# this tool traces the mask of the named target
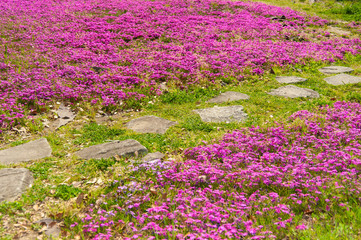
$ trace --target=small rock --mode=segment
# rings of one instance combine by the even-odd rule
[[[160,89],[164,91],[168,91],[168,88],[165,82],[163,84],[162,82],[159,86]]]
[[[318,70],[321,72],[325,74],[334,74],[345,73],[349,73],[353,71],[355,71],[351,68],[342,66],[327,66],[329,67],[324,67]]]
[[[230,101],[247,100],[250,98],[248,95],[238,92],[232,91],[229,91],[222,93],[218,96],[207,101],[209,103],[221,103]]]
[[[237,105],[233,106],[220,107],[216,106],[212,108],[201,109],[193,110],[195,112],[199,114],[202,120],[202,121],[207,122],[227,122],[225,123],[234,122],[242,122],[247,118],[247,114],[243,111],[243,106]]]
[[[202,175],[198,177],[198,179],[204,182],[208,181],[207,180],[207,176],[206,175]]]
[[[270,95],[286,97],[290,98],[307,97],[313,98],[317,98],[320,96],[319,95],[316,91],[309,89],[305,88],[301,88],[293,85],[286,85],[288,86],[280,87],[281,88],[271,90],[271,92],[269,92]]]
[[[324,80],[329,84],[337,86],[339,85],[352,84],[360,83],[361,81],[361,77],[352,76],[347,74],[339,74],[337,75],[325,78]]]
[[[285,83],[289,84],[290,83],[294,83],[303,82],[307,80],[307,79],[301,77],[293,76],[277,76],[276,79],[279,83]]]
[[[108,158],[118,156],[122,157],[144,155],[149,151],[136,140],[129,139],[124,141],[114,141],[96,145],[91,146],[76,152],[74,154],[83,159],[97,159]]]
[[[3,201],[13,201],[15,200],[23,194],[27,188],[31,187],[31,186],[33,182],[33,176],[31,172],[27,169],[23,168],[3,168],[5,169],[0,169],[0,202]]]
[[[176,124],[177,124],[177,122],[171,121],[161,118],[154,116],[145,116],[129,121],[126,125],[126,127],[136,132],[143,133],[153,133],[164,134],[167,130],[170,127]]]
[[[75,187],[80,187],[81,186],[83,182],[81,181],[76,181],[72,182],[72,185]]]
[[[154,153],[149,153],[141,159],[144,162],[148,162],[153,161],[159,159],[161,159],[166,155],[160,152],[156,152]]]
[[[33,141],[14,147],[0,151],[0,164],[9,164],[23,162],[40,159],[47,157],[50,157],[51,155],[52,150],[48,142],[45,138],[40,138],[40,139]]]

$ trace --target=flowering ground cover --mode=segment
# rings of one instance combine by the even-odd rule
[[[221,141],[192,148],[185,151],[183,160],[176,162],[161,162],[132,166],[127,180],[123,176],[113,182],[97,207],[91,207],[84,218],[72,224],[73,232],[79,231],[88,239],[109,239],[115,237],[125,237],[125,239],[256,239],[292,237],[291,233],[298,234],[302,231],[313,227],[311,222],[306,220],[308,215],[325,213],[331,215],[346,214],[359,207],[361,184],[359,179],[361,162],[360,140],[361,136],[361,105],[357,103],[337,102],[332,106],[325,106],[313,111],[299,111],[291,115],[285,123],[266,128],[258,127],[240,129],[225,135]]]
[[[310,16],[316,13],[328,19],[345,14],[330,15],[329,6],[342,6],[326,0],[310,6],[307,1],[263,0],[276,4],[294,7],[310,14],[254,2],[200,1],[140,1],[92,0],[28,1],[0,0],[0,130],[13,129],[0,134],[0,148],[12,147],[44,136],[51,145],[52,155],[46,158],[7,166],[0,164],[0,168],[27,168],[33,173],[34,183],[22,197],[12,202],[0,202],[0,240],[48,238],[47,230],[60,230],[60,239],[285,239],[358,239],[361,234],[361,208],[359,198],[361,84],[333,86],[323,81],[324,75],[317,70],[335,60],[335,65],[353,67],[355,76],[361,75],[359,22],[340,23]],[[74,157],[74,152],[91,145],[126,139],[136,139],[152,153],[159,151],[166,155],[165,159],[152,164],[137,164],[138,159],[118,158],[84,160]],[[216,104],[222,106],[241,104],[249,117],[243,123],[204,123],[193,110],[215,106],[207,100],[227,91],[237,91],[249,95],[251,99]],[[281,86],[274,78],[281,75],[308,78],[297,86],[316,90],[321,96],[316,99],[298,98],[292,99],[270,96],[268,92]],[[125,122],[148,114],[179,122],[164,134],[138,133],[125,128]],[[54,120],[60,103],[71,106],[77,114],[73,121],[55,131],[42,125],[40,119]],[[349,37],[327,32],[328,25],[352,32]],[[168,86],[163,93],[160,84]],[[25,128],[21,130],[17,124],[23,124]],[[141,107],[142,111],[129,110]],[[114,112],[120,108],[128,110]]]
[[[19,123],[28,116],[46,112],[50,104],[56,101],[101,106],[109,110],[121,107],[136,107],[142,100],[152,95],[162,94],[158,84],[163,82],[181,88],[196,84],[208,84],[222,80],[228,81],[239,81],[251,74],[261,74],[275,66],[282,66],[292,64],[303,64],[308,61],[332,61],[343,58],[346,53],[355,54],[360,52],[360,39],[331,38],[322,28],[328,21],[285,8],[275,7],[261,3],[220,1],[179,1],[175,0],[153,1],[117,1],[113,0],[99,1],[77,1],[73,0],[61,1],[42,0],[30,1],[2,0],[0,10],[0,52],[0,130],[8,129]]]

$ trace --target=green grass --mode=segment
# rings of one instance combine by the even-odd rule
[[[72,186],[64,185],[58,185],[55,190],[54,198],[59,198],[66,201],[70,199],[71,198],[78,196],[78,194],[82,192],[82,190],[78,188]]]
[[[293,232],[294,236],[301,240],[323,240],[352,239],[361,239],[361,208],[358,204],[354,204],[350,209],[350,211],[342,211],[338,213],[334,214],[328,213],[327,212],[320,215],[313,214],[311,217],[314,223],[307,230],[303,231]]]
[[[310,5],[308,0],[253,0],[259,2],[263,2],[278,6],[289,7],[296,10],[306,12],[310,14],[318,15],[323,18],[336,20],[340,19],[346,21],[361,21],[361,3],[356,0],[322,0]]]

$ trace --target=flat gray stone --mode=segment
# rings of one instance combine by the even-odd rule
[[[337,75],[325,78],[324,80],[329,84],[337,86],[339,85],[352,84],[360,83],[361,81],[361,77],[352,76],[347,74],[339,74]]]
[[[39,224],[44,227],[46,227],[44,231],[45,235],[46,235],[52,239],[54,238],[58,238],[60,236],[61,230],[59,224],[60,223],[56,220],[50,219],[51,218],[47,218],[40,220],[36,222],[35,223]]]
[[[329,67],[324,67],[318,70],[321,72],[325,74],[334,74],[345,73],[349,73],[353,71],[355,71],[351,68],[342,66],[327,66]]]
[[[279,83],[286,83],[286,84],[302,82],[306,81],[307,79],[301,77],[295,76],[277,76],[276,79]]]
[[[91,146],[76,152],[74,154],[83,159],[95,159],[108,158],[116,156],[124,157],[133,156],[139,156],[144,155],[149,151],[136,140],[129,139],[124,141],[114,141],[96,145]]]
[[[333,34],[344,36],[351,35],[351,32],[338,27],[330,26],[329,25],[326,31],[328,31],[330,33],[335,33]]]
[[[154,153],[149,153],[141,159],[143,163],[144,162],[150,162],[156,160],[161,159],[166,155],[160,152],[156,152]]]
[[[143,133],[153,133],[164,134],[167,130],[170,127],[176,124],[177,124],[177,122],[171,121],[165,119],[149,115],[151,116],[146,116],[142,117],[129,121],[126,125],[126,127],[136,132]]]
[[[222,93],[218,96],[207,101],[209,103],[221,103],[230,101],[247,100],[250,98],[248,95],[238,92],[232,91],[229,91]]]
[[[61,104],[57,112],[59,119],[57,119],[56,124],[56,129],[57,129],[61,127],[74,120],[75,116],[76,116],[74,112],[72,111],[70,107],[66,107],[62,104]]]
[[[199,114],[202,120],[202,121],[207,122],[218,122],[216,123],[225,122],[227,123],[232,122],[240,122],[244,121],[247,117],[247,115],[243,110],[243,106],[237,105],[233,106],[220,107],[216,106],[212,108],[201,109],[193,110],[195,112]]]
[[[3,165],[9,164],[29,161],[34,160],[41,159],[45,157],[50,157],[51,155],[52,150],[48,142],[45,138],[41,138],[34,141],[29,142],[18,146],[3,150],[0,151],[0,164],[5,164]]]
[[[270,95],[286,97],[291,98],[305,97],[314,98],[318,98],[320,94],[313,90],[305,88],[301,88],[293,85],[286,85],[288,86],[279,87],[281,88],[271,90],[271,92],[269,92]]]
[[[22,168],[6,168],[4,169],[0,169],[0,202],[3,201],[13,201],[15,200],[23,194],[27,188],[31,187],[31,186],[33,182],[33,178],[32,174],[28,169]]]

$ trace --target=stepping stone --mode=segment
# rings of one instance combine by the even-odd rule
[[[351,68],[342,66],[327,66],[329,67],[324,67],[318,70],[321,72],[325,74],[334,74],[345,73],[349,73],[353,71],[355,71]]]
[[[40,138],[40,139],[33,141],[14,147],[0,151],[0,164],[4,164],[4,165],[8,164],[24,162],[34,160],[41,159],[46,157],[50,157],[51,155],[52,150],[48,142],[45,138]]]
[[[0,169],[0,202],[5,201],[13,201],[15,200],[23,194],[27,188],[31,187],[31,186],[33,182],[33,178],[32,174],[28,169],[22,168],[6,168],[4,169]]]
[[[230,101],[247,100],[250,98],[248,95],[238,92],[232,91],[229,91],[222,93],[218,96],[207,101],[209,103],[222,103]]]
[[[156,152],[154,153],[149,153],[141,159],[143,163],[144,162],[153,162],[153,161],[162,159],[162,158],[166,155],[160,152]]]
[[[61,104],[57,112],[59,118],[56,122],[56,129],[60,128],[61,127],[74,120],[75,116],[76,116],[74,112],[72,111],[70,107],[66,107],[62,104]]]
[[[303,82],[307,80],[307,79],[301,77],[293,76],[277,76],[276,79],[279,83],[285,83],[289,84],[290,83],[294,83]]]
[[[207,122],[218,122],[216,123],[225,122],[227,123],[232,122],[240,122],[244,121],[247,117],[247,115],[243,110],[243,106],[237,105],[233,106],[220,107],[216,106],[212,108],[201,109],[193,110],[195,112],[199,114],[202,120],[202,121]]]
[[[167,130],[170,127],[176,124],[177,124],[177,122],[171,121],[161,118],[154,116],[145,116],[129,121],[126,125],[126,127],[136,132],[143,133],[153,133],[164,134]]]
[[[59,221],[48,218],[47,218],[34,222],[43,226],[43,227],[45,235],[46,235],[51,239],[55,238],[59,238],[61,231]]]
[[[361,77],[352,76],[347,74],[339,74],[337,75],[325,78],[324,80],[329,84],[337,86],[339,85],[352,84],[360,83],[361,81]]]
[[[101,144],[95,145],[89,147],[76,152],[74,153],[79,157],[87,160],[92,159],[97,159],[108,158],[116,156],[124,157],[131,156],[145,155],[149,151],[136,140],[129,139],[124,141],[114,141]]]
[[[276,96],[280,96],[284,97],[293,98],[303,97],[318,98],[320,94],[313,90],[305,88],[301,88],[293,85],[286,85],[288,86],[279,87],[281,88],[271,90],[268,94]]]
[[[343,36],[346,35],[351,35],[351,32],[338,27],[330,26],[329,26],[326,31],[328,31],[330,33],[334,33],[334,34]]]

